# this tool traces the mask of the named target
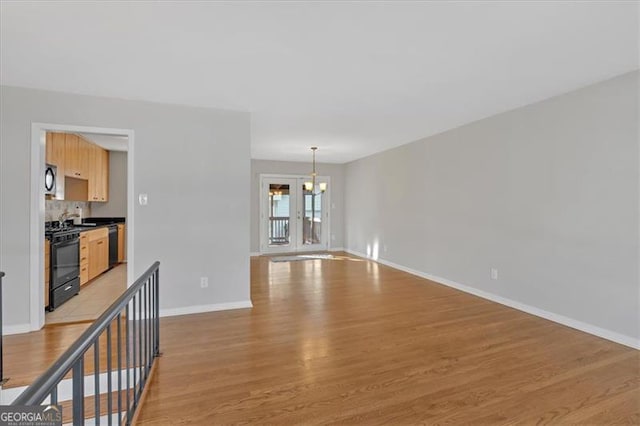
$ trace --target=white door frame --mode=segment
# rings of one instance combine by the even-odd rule
[[[270,254],[271,252],[266,250],[267,246],[264,214],[266,206],[265,205],[265,198],[262,193],[263,185],[263,181],[266,179],[310,179],[309,175],[270,174],[269,174],[260,174],[259,177],[258,187],[259,201],[259,227],[260,237],[259,241],[260,245],[259,250],[260,254]],[[326,250],[330,250],[331,246],[331,215],[329,215],[331,203],[330,201],[332,188],[330,176],[317,176],[317,180],[323,180],[327,182],[326,201],[326,209],[325,216],[327,220]],[[294,251],[302,252],[309,251],[318,251],[318,248],[302,248]]]
[[[63,125],[47,123],[33,122],[31,126],[31,151],[30,230],[30,331],[40,330],[44,325],[45,320],[44,303],[44,241],[45,205],[44,188],[41,177],[44,176],[46,132],[94,133],[117,136],[126,136],[128,140],[127,165],[127,287],[132,284],[134,277],[134,149],[134,130],[71,125]]]

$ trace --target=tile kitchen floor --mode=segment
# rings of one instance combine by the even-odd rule
[[[47,312],[45,316],[45,324],[47,325],[89,321],[97,319],[126,289],[126,263],[123,263],[103,274],[81,288],[80,293],[52,312]]]

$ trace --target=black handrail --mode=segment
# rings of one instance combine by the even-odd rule
[[[122,418],[121,411],[122,374],[126,374],[127,380],[126,391],[126,425],[130,422],[154,360],[159,353],[159,261],[155,263],[109,307],[53,364],[50,368],[39,377],[20,395],[13,401],[12,405],[40,405],[50,396],[52,405],[57,403],[57,386],[72,369],[73,371],[73,424],[84,425],[84,355],[93,345],[95,354],[99,353],[98,339],[106,330],[107,340],[107,357],[109,389],[110,394],[112,385],[111,370],[112,362],[111,327],[114,320],[118,319],[117,328],[118,389],[119,425]],[[126,332],[125,337],[126,372],[123,373],[121,361],[121,321],[124,310]],[[96,416],[100,418],[99,401],[99,356],[95,356],[94,373],[96,380],[95,398]],[[133,387],[129,382],[129,370],[134,370]],[[130,391],[133,391],[133,405],[130,406]],[[112,395],[108,395],[109,408],[111,409]],[[130,353],[135,361],[130,369]],[[137,360],[139,365],[136,365],[136,353],[141,355]],[[142,358],[143,350],[147,359]],[[137,372],[139,381],[136,383]],[[132,335],[129,328],[133,328]]]

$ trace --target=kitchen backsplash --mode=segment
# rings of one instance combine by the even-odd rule
[[[45,221],[57,221],[59,217],[66,209],[70,214],[75,213],[77,207],[82,208],[82,218],[91,217],[91,208],[89,202],[70,201],[52,200],[45,200]]]

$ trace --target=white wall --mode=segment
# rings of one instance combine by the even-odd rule
[[[0,218],[0,270],[5,271],[3,306],[5,323],[9,326],[29,323],[29,267],[38,260],[29,258],[30,176],[30,146],[32,122],[131,129],[135,131],[134,160],[134,193],[148,192],[149,205],[135,207],[135,276],[139,275],[157,259],[161,262],[161,309],[171,309],[249,300],[249,242],[250,116],[246,113],[67,94],[2,86],[0,96],[0,185],[1,195]],[[200,276],[210,276],[210,288],[200,289]]]
[[[345,223],[347,247],[423,273],[429,274],[613,332],[627,342],[637,342],[640,337],[639,296],[639,212],[638,71],[560,96],[498,115],[351,163],[346,166]],[[490,280],[490,267],[499,268],[499,280]]]
[[[252,254],[259,252],[260,238],[259,232],[260,210],[259,196],[260,174],[309,175],[312,167],[311,162],[292,162],[261,160],[251,160],[251,237],[250,246]],[[330,248],[344,248],[344,174],[345,166],[340,164],[333,164],[317,163],[316,168],[319,176],[327,176],[331,177],[330,200],[333,206],[330,211],[330,233],[333,237],[330,242]]]
[[[91,202],[92,217],[127,217],[127,152],[117,151],[109,151],[109,188],[108,199],[107,203],[97,202]]]

